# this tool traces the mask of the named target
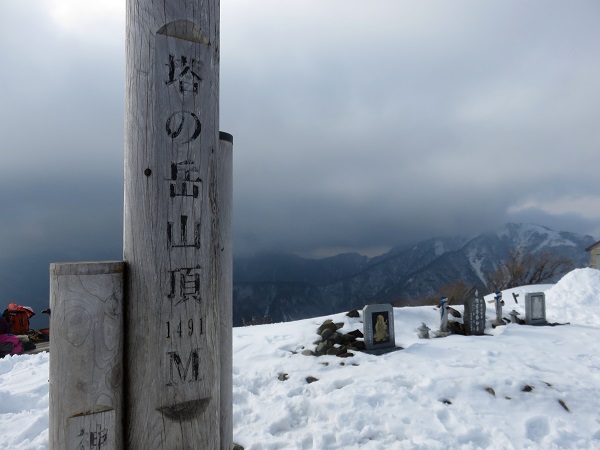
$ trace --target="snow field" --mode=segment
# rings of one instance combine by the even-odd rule
[[[303,356],[302,349],[314,349],[317,328],[327,317],[344,324],[342,331],[362,330],[362,320],[340,314],[286,323],[233,329],[233,401],[234,441],[251,450],[310,449],[318,450],[343,449],[600,449],[600,270],[578,269],[568,273],[557,285],[529,286],[503,292],[506,313],[514,308],[524,317],[525,292],[546,291],[547,321],[571,324],[552,327],[510,325],[486,330],[487,336],[451,336],[439,339],[419,340],[417,330],[423,321],[433,331],[439,327],[439,311],[432,307],[394,308],[396,343],[406,349],[378,356],[357,352],[350,358]],[[0,360],[0,449],[35,450],[48,448],[48,354],[11,356]],[[495,315],[493,304],[487,304],[488,323]],[[513,301],[511,291],[519,294],[517,305]],[[309,384],[308,376],[318,379]]]
[[[314,357],[293,354],[297,341],[290,336],[290,328],[281,324],[265,326],[280,345],[271,348],[272,357],[249,358],[239,365],[236,357],[234,377],[234,419],[236,440],[249,449],[349,449],[389,448],[393,449],[494,448],[600,448],[600,418],[594,405],[600,399],[599,330],[585,326],[539,327],[508,325],[496,336],[467,337],[455,336],[441,339],[417,340],[416,324],[439,321],[437,312],[430,307],[395,309],[397,341],[405,350],[379,356],[357,353],[354,358],[341,359],[332,356]],[[351,331],[359,324],[338,314],[333,321],[347,320],[345,331]],[[246,378],[261,379],[252,391],[246,389]],[[574,351],[582,341],[591,343],[583,352]],[[282,371],[289,374],[287,381],[279,381],[277,377]],[[315,331],[321,319],[306,322]],[[319,379],[314,384],[305,382],[308,375]],[[413,323],[412,327],[401,327],[402,323]],[[522,390],[527,386],[533,388],[529,393]],[[566,412],[559,399],[571,410]],[[485,388],[493,388],[494,396]]]

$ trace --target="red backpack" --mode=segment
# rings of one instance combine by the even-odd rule
[[[4,312],[3,315],[9,323],[12,333],[16,335],[26,335],[29,330],[29,318],[36,314],[30,307],[22,306],[12,302]]]

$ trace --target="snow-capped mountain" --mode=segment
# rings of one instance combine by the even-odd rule
[[[275,321],[293,320],[362,307],[370,303],[414,304],[414,300],[432,295],[445,285],[458,281],[470,286],[477,286],[485,292],[485,274],[496,270],[500,262],[506,259],[510,251],[519,248],[524,252],[536,255],[548,253],[569,258],[575,267],[587,267],[588,256],[584,249],[595,241],[591,236],[552,230],[542,226],[527,224],[507,224],[495,231],[472,236],[439,237],[420,242],[412,247],[395,247],[385,254],[370,259],[359,254],[344,254],[318,260],[303,258],[293,255],[263,255],[254,258],[236,259],[234,263],[234,324],[240,325],[245,321],[266,316]]]

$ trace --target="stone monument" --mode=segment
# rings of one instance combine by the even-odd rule
[[[475,297],[468,299],[465,304],[464,315],[464,319],[465,333],[468,335],[482,335],[484,334],[486,318],[486,305],[484,299],[478,297],[476,291]]]
[[[382,353],[389,351],[395,350],[394,319],[393,307],[389,304],[376,304],[372,305],[368,305],[363,308],[363,323],[365,347],[367,352]]]
[[[545,325],[546,322],[545,294],[542,292],[531,292],[526,294],[525,300],[526,318],[526,325]]]

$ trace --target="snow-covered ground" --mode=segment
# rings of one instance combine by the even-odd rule
[[[511,325],[485,330],[490,336],[451,336],[439,339],[419,340],[416,329],[424,322],[433,330],[439,327],[439,311],[432,307],[398,308],[394,310],[396,342],[403,350],[377,356],[357,352],[350,358],[303,356],[301,350],[314,348],[316,329],[326,318],[345,323],[342,331],[363,330],[361,321],[342,314],[293,322],[234,329],[233,399],[234,403],[234,440],[247,450],[286,449],[458,449],[498,448],[503,449],[600,448],[600,270],[577,268],[556,284],[517,288],[519,304],[515,304],[510,291],[504,291],[505,312],[515,308],[524,317],[524,293],[545,290],[548,322],[571,323],[565,326],[541,327]],[[48,354],[4,358],[0,362],[0,449],[45,449],[48,445]],[[494,319],[493,305],[488,305],[487,318]],[[318,380],[308,384],[307,377],[314,377]],[[288,375],[284,381],[279,379],[282,372]]]

